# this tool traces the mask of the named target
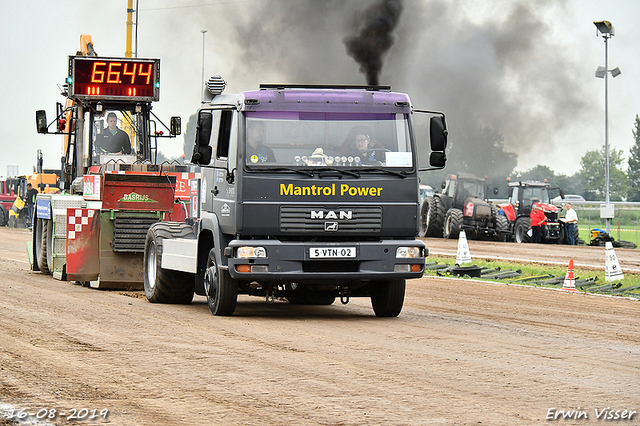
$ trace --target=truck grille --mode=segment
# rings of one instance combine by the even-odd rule
[[[328,207],[281,206],[280,211],[280,232],[313,233],[320,233],[324,235],[351,233],[365,233],[380,232],[382,225],[382,208],[378,206],[356,207]]]
[[[146,235],[148,230],[152,224],[158,222],[158,218],[142,217],[116,217],[114,221],[114,230],[112,250],[115,252],[135,252],[143,253],[145,247]]]

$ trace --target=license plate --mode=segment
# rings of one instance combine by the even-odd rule
[[[315,248],[310,248],[309,253],[310,258],[356,258],[356,247],[313,247]]]

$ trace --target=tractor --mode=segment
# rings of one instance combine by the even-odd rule
[[[509,234],[509,226],[506,216],[498,214],[498,208],[487,199],[488,188],[485,180],[469,174],[459,173],[448,175],[442,186],[442,192],[428,198],[423,202],[421,207],[420,236],[449,238],[454,239],[458,238],[460,231],[464,230],[468,237],[475,238],[487,237],[504,241]]]

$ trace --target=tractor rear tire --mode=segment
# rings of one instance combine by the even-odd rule
[[[215,249],[211,249],[208,258],[204,281],[204,287],[208,305],[211,314],[218,316],[231,316],[234,312],[237,304],[238,288],[238,280],[233,279],[230,275],[227,269],[221,269],[217,263],[215,253]]]
[[[446,213],[444,204],[440,198],[434,195],[429,201],[427,218],[425,224],[425,232],[427,237],[442,237],[445,215]]]
[[[460,209],[452,208],[447,211],[445,218],[443,233],[443,237],[449,239],[458,239],[460,232],[462,228],[463,220],[463,213]]]
[[[370,283],[371,289],[371,302],[374,312],[377,317],[397,317],[400,313],[402,309],[404,300],[406,285],[406,280],[402,279],[395,279],[397,280],[381,281],[377,281]]]
[[[195,233],[187,223],[163,222],[157,222],[150,227],[146,237],[144,257],[144,287],[145,295],[149,301],[153,303],[188,304],[192,302],[195,289],[195,276],[191,273],[166,269],[161,267],[163,248],[163,240],[179,238],[186,239],[196,239]]]
[[[515,240],[518,243],[530,243],[532,238],[528,235],[528,231],[530,228],[530,218],[526,217],[519,217],[516,221],[514,228]]]
[[[47,246],[46,246],[48,235],[48,228],[49,221],[42,219],[37,219],[36,227],[36,240],[35,238],[36,247],[35,249],[37,266],[40,271],[46,274],[50,274],[50,272],[47,261]]]
[[[508,239],[507,238],[509,230],[509,224],[508,220],[506,216],[500,215],[495,215],[495,220],[496,240],[504,242]]]
[[[8,212],[6,208],[2,205],[0,203],[0,227],[7,225],[8,221]]]
[[[55,232],[53,219],[46,220],[47,226],[46,251],[47,261],[47,265],[51,274],[53,274],[54,270],[54,250],[53,243],[54,245],[53,239]]]
[[[427,224],[429,209],[429,202],[432,197],[427,197],[423,202],[421,208],[419,226],[419,237],[427,237]]]

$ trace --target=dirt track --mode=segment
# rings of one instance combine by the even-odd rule
[[[241,297],[234,317],[212,317],[203,297],[188,306],[150,305],[140,292],[108,292],[85,288],[28,271],[25,243],[30,237],[25,231],[0,228],[0,402],[35,412],[44,407],[66,413],[73,409],[110,409],[106,419],[73,423],[58,415],[55,424],[174,425],[526,425],[545,422],[550,409],[586,411],[588,418],[554,424],[598,424],[595,411],[607,408],[640,411],[640,303],[632,300],[518,286],[432,278],[409,281],[404,310],[397,319],[375,319],[368,300],[352,300],[347,306],[305,307],[279,302],[269,306],[262,299]],[[433,251],[454,249],[442,242],[427,240]],[[640,416],[636,413],[632,419],[613,423],[640,425]],[[518,257],[527,256],[529,248],[518,248]],[[0,425],[12,424],[0,418]]]

